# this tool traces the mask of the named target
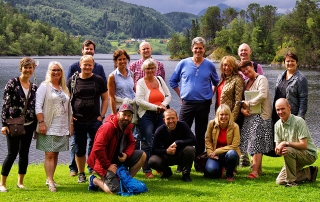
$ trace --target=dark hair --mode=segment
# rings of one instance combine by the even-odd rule
[[[253,65],[251,61],[245,60],[243,62],[242,60],[239,64],[239,68],[240,72],[242,67],[243,68],[249,66],[253,67]]]
[[[285,63],[286,58],[289,57],[293,58],[297,63],[298,61],[298,57],[295,53],[288,51],[290,52],[288,52],[284,55],[284,59],[283,59]]]
[[[85,40],[82,45],[82,49],[84,49],[84,47],[87,47],[92,44],[94,46],[94,50],[95,50],[95,46],[96,46],[95,42],[91,40]]]
[[[31,64],[33,67],[33,69],[36,67],[34,59],[29,57],[25,57],[21,59],[19,65],[19,70],[22,71],[22,68]]]
[[[130,57],[128,53],[127,54],[126,50],[122,49],[117,49],[119,50],[115,50],[113,55],[113,59],[115,66],[116,69],[116,62],[118,58],[122,55],[126,55],[125,56],[127,59],[129,63],[130,61]]]

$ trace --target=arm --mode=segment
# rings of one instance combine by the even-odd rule
[[[162,78],[163,77],[158,77],[160,80],[161,84],[159,84],[163,91],[164,91],[165,97],[163,103],[162,101],[162,105],[166,106],[169,105],[169,104],[171,100],[171,95],[170,91],[167,86],[165,82]]]
[[[307,111],[308,101],[308,82],[306,78],[304,76],[298,83],[298,93],[300,106],[299,104],[299,110],[297,115],[303,118],[305,118],[305,115]]]
[[[193,133],[189,127],[185,122],[178,122],[175,130],[178,130],[185,138],[181,140],[177,140],[176,139],[175,144],[180,147],[188,146],[192,146],[196,145],[197,141],[194,134]]]
[[[158,106],[149,102],[145,100],[146,95],[148,92],[149,91],[146,86],[143,78],[137,82],[136,102],[139,106],[146,110],[156,111],[158,110]]]
[[[47,130],[47,126],[45,125],[43,112],[43,108],[45,97],[46,97],[47,85],[49,85],[49,83],[45,84],[43,82],[37,90],[36,93],[36,101],[35,106],[36,116],[39,123],[39,131],[36,132],[39,132],[41,134],[46,134]]]
[[[214,122],[214,120],[211,120],[208,124],[205,137],[205,145],[208,157],[212,152],[213,154],[214,148],[214,144],[216,144],[212,141],[217,141],[213,139],[213,135],[215,135],[211,132],[213,132]]]
[[[302,138],[304,139],[301,139],[297,142],[288,142],[289,144],[288,146],[286,145],[286,141],[278,142],[277,141],[275,151],[277,155],[286,155],[287,153],[287,147],[289,147],[290,147],[300,150],[306,150],[308,145],[307,140],[307,138]]]
[[[259,95],[256,97],[249,101],[245,101],[244,106],[246,108],[248,108],[251,104],[251,106],[255,106],[263,102],[267,97],[269,89],[268,82],[265,76],[259,76],[258,79],[259,79],[257,85],[257,90],[259,90]]]
[[[101,116],[105,116],[106,113],[108,108],[108,96],[107,92],[105,92],[101,94],[101,101],[102,99],[101,108]],[[101,123],[103,120],[103,118],[99,116],[98,118],[101,118]]]
[[[163,127],[165,126],[161,126],[157,128],[154,134],[154,138],[152,148],[152,154],[157,155],[166,155],[167,153],[167,147],[166,149],[163,145],[162,139],[168,137],[167,130],[166,128],[164,131]]]
[[[264,75],[264,73],[261,65],[259,64],[257,64],[257,73],[260,75]]]
[[[237,120],[241,107],[241,106],[237,103],[243,99],[244,83],[244,82],[243,78],[239,75],[240,76],[236,76],[235,81],[235,95],[234,93],[235,98],[234,101],[235,101],[232,113],[235,121],[236,120]]]
[[[163,65],[164,64],[160,62],[156,63],[158,64],[158,69],[156,77],[157,76],[161,76],[163,79],[164,81],[165,79],[165,70]]]
[[[108,93],[110,101],[110,106],[113,114],[117,114],[116,108],[115,91],[115,79],[113,74],[110,74],[108,78]]]

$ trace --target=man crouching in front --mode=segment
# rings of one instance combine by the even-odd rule
[[[120,106],[117,115],[111,115],[106,118],[106,122],[99,128],[96,134],[92,150],[87,162],[90,167],[99,175],[101,179],[97,178],[91,174],[88,189],[91,191],[96,191],[99,186],[105,193],[118,193],[120,190],[120,183],[116,174],[117,166],[123,164],[129,168],[129,172],[132,177],[140,170],[146,159],[146,154],[141,150],[135,150],[135,140],[132,134],[132,130],[133,124],[131,124],[132,117],[134,112],[133,107],[129,104],[124,104]]]

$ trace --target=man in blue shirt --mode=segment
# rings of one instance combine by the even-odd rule
[[[207,127],[209,113],[214,91],[212,86],[217,86],[219,79],[215,65],[204,57],[205,47],[206,41],[201,37],[197,37],[192,40],[192,44],[191,48],[194,56],[181,60],[178,64],[170,79],[170,86],[175,90],[181,101],[180,118],[181,121],[185,121],[189,126],[191,128],[194,119],[195,121],[195,135],[197,140],[196,149],[196,157],[203,152],[205,148],[205,134]],[[202,172],[200,166],[195,163],[194,166],[197,172]]]
[[[75,160],[74,143],[75,145],[74,136],[72,136],[71,148],[70,153],[70,163],[69,167],[70,171],[70,176],[76,176],[78,172],[77,166]],[[82,54],[85,55],[90,55],[94,56],[95,51],[95,47],[96,45],[94,41],[90,40],[85,40],[82,45]],[[105,83],[107,89],[107,81],[105,73],[102,65],[98,63],[94,62],[94,67],[92,71],[95,74],[101,76]],[[67,80],[76,72],[81,73],[80,63],[79,61],[70,65],[68,69]],[[92,148],[93,143],[94,139],[93,141],[88,135],[88,138],[89,144],[87,154],[89,155]],[[91,174],[92,170],[89,166],[88,166],[88,170]],[[108,97],[107,100],[108,102]]]

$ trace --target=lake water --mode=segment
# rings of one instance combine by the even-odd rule
[[[320,147],[319,126],[319,115],[320,113],[318,109],[320,91],[319,86],[320,71],[315,69],[299,69],[304,73],[308,80],[309,86],[309,95],[308,110],[306,116],[306,120],[308,124],[311,134],[315,141],[317,146]],[[44,80],[48,65],[50,61],[57,61],[62,64],[66,74],[69,65],[79,60],[80,56],[43,56],[39,57],[34,57],[35,60],[39,60],[39,65],[35,70],[38,86]],[[0,68],[1,72],[0,77],[0,106],[2,107],[3,88],[9,79],[20,75],[18,65],[21,57],[0,57]],[[172,61],[168,60],[169,56],[163,55],[155,55],[153,58],[162,62],[164,65],[166,72],[166,82],[172,94],[172,99],[170,106],[179,112],[180,106],[179,99],[174,90],[169,87],[169,79],[178,62],[179,61]],[[271,98],[273,100],[275,83],[278,75],[284,71],[284,68],[279,68],[263,65],[264,75],[268,78],[270,90]],[[107,77],[114,69],[114,66],[111,54],[95,54],[95,61],[103,65]],[[0,161],[2,164],[3,159],[6,154],[6,138],[1,134],[0,139],[1,150],[0,148]],[[63,162],[64,163],[68,162],[68,152],[62,152],[59,156],[59,163]],[[40,153],[43,157],[43,153],[34,149],[35,140],[30,147],[33,149],[29,156]],[[140,55],[131,55],[131,62],[140,59]],[[210,113],[210,119],[214,118],[214,105],[213,103]],[[42,162],[43,158],[41,156],[40,160],[39,157],[36,162]],[[219,64],[216,63],[217,70],[219,74]],[[111,113],[109,108],[107,114]]]

